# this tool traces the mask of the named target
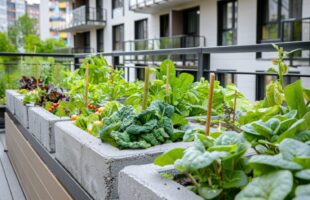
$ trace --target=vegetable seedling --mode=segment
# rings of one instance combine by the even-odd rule
[[[206,129],[206,135],[209,135],[211,119],[212,107],[212,103],[214,87],[214,81],[215,77],[214,73],[211,73],[210,76],[210,80],[209,95],[208,108],[207,112]]]

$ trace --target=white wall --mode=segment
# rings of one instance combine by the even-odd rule
[[[49,15],[49,0],[40,0],[40,18],[39,22],[40,36],[41,40],[45,40],[49,38],[50,38]]]

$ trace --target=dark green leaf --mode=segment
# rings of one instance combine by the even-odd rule
[[[185,148],[175,148],[159,156],[154,160],[154,164],[160,166],[164,166],[174,164],[174,162],[178,159],[182,158],[184,153]]]

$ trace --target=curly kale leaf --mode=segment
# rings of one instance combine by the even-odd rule
[[[130,135],[126,132],[111,131],[111,139],[112,137],[115,141],[115,142],[120,149],[145,149],[151,147],[151,144],[150,144],[143,140],[137,141],[131,141]]]
[[[149,107],[148,106],[147,110],[152,111],[156,111],[156,114],[160,119],[162,116],[171,117],[174,112],[175,111],[173,106],[165,103],[162,101],[153,101]]]
[[[134,121],[134,123],[129,126],[126,130],[129,134],[140,135],[138,134],[147,133],[153,132],[152,131],[157,125],[157,120],[154,119],[149,121],[144,124],[140,124],[139,121]]]

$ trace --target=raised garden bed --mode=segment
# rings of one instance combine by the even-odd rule
[[[15,103],[14,103],[17,96],[23,96],[20,94],[15,90],[6,90],[6,106],[9,111],[13,114],[15,114]]]
[[[55,123],[61,121],[66,121],[70,120],[69,117],[59,117],[49,112],[43,108],[41,107],[32,107],[34,108],[30,108],[28,113],[29,117],[29,130],[41,143],[47,150],[51,153],[55,152]]]
[[[161,145],[142,150],[120,150],[107,143],[103,143],[97,138],[82,130],[74,125],[73,122],[57,122],[55,125],[55,130],[56,158],[72,175],[84,188],[87,191],[96,199],[117,199],[118,197],[117,187],[118,181],[118,174],[120,170],[129,165],[146,164],[151,163],[159,155],[168,150],[178,147],[189,147],[191,143],[180,142]]]
[[[133,166],[129,166],[123,169],[119,174],[119,185],[118,183],[119,191],[119,199],[122,200],[163,200],[167,199],[172,200],[203,200],[203,198],[199,196],[192,192],[182,185],[178,183],[173,180],[170,180],[160,175],[160,173],[176,173],[173,168],[173,166],[168,166],[163,168],[156,166],[152,164],[147,165]]]

